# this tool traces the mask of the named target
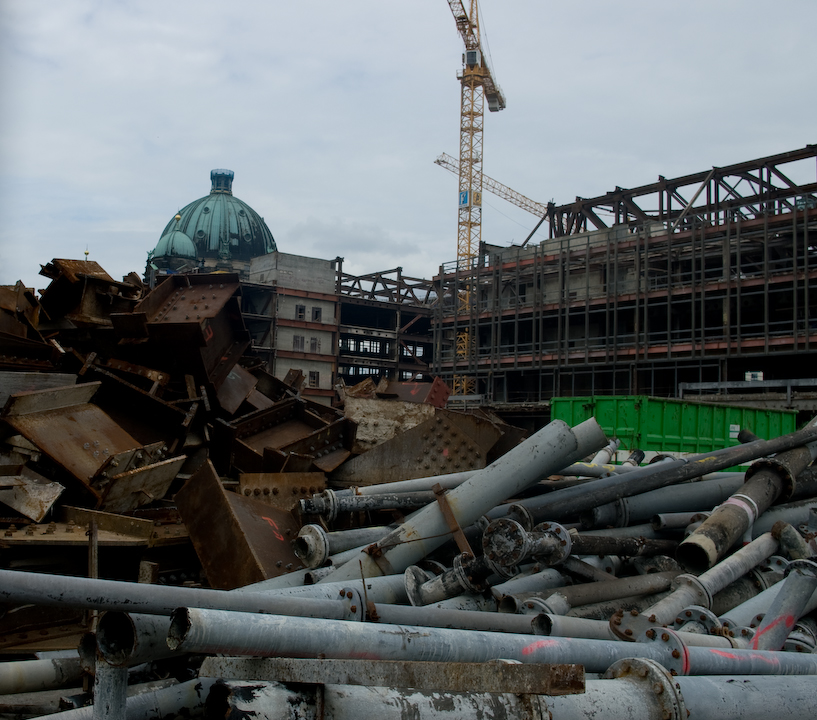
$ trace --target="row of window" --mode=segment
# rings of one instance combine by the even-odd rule
[[[293,351],[301,352],[305,352],[306,344],[306,340],[305,336],[299,335],[293,335]],[[315,354],[321,353],[320,352],[321,345],[320,338],[314,337],[309,338],[309,352]]]
[[[340,343],[341,351],[347,353],[351,352],[366,353],[388,353],[389,343],[373,340],[364,339],[351,341],[345,337]],[[424,347],[420,345],[409,345],[405,348],[401,347],[401,357],[412,357],[419,358],[424,355]],[[293,335],[293,351],[302,352],[306,351],[306,337],[301,335]],[[309,340],[309,353],[320,353],[321,343],[319,338],[312,336]]]
[[[322,316],[322,308],[314,306],[311,309],[311,322],[321,322]],[[296,319],[301,320],[306,320],[306,305],[296,304]]]

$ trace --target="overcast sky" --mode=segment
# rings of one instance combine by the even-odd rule
[[[446,0],[358,0],[297,2],[278,0],[0,0],[0,213],[0,284],[47,285],[38,267],[56,257],[81,259],[85,250],[115,278],[144,270],[146,257],[177,210],[209,192],[211,168],[234,170],[233,192],[265,218],[281,251],[324,258],[345,257],[344,269],[359,274],[402,266],[406,275],[429,278],[456,255],[457,179],[432,161],[443,151],[458,157],[461,42]],[[506,111],[485,114],[483,172],[535,200],[560,204],[621,187],[634,186],[795,149],[817,141],[817,1],[687,0],[681,3],[644,0],[547,2],[543,0],[482,0],[482,38],[508,102]],[[482,240],[501,245],[523,241],[538,218],[486,193],[484,200]]]

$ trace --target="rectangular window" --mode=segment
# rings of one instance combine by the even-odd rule
[[[310,337],[310,353],[320,353],[320,339],[315,337]]]
[[[309,387],[313,388],[317,388],[319,385],[320,379],[319,375],[321,374],[317,371],[309,371],[308,383]]]
[[[305,320],[305,309],[306,311],[305,305],[299,304],[295,306],[296,314],[296,319],[301,320]]]
[[[321,322],[322,311],[321,307],[312,307],[312,322]]]
[[[304,336],[294,335],[293,338],[293,351],[298,351],[303,352],[305,347],[305,340]]]

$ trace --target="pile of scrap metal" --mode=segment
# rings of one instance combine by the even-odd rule
[[[109,322],[89,322],[88,304],[59,317],[51,304],[48,313],[63,371],[75,364],[77,385],[11,394],[3,412],[4,489],[25,496],[15,519],[0,537],[0,653],[0,717],[191,718],[554,718],[786,718],[803,717],[817,688],[817,496],[817,421],[791,434],[767,440],[745,436],[739,445],[680,460],[665,456],[643,467],[637,453],[618,465],[610,462],[617,450],[593,418],[572,428],[557,419],[527,439],[488,413],[444,410],[444,390],[387,387],[348,389],[346,414],[299,398],[293,382],[278,382],[248,359],[232,275],[172,277],[150,293],[132,297],[120,287],[88,283],[97,304],[110,295]],[[373,432],[370,450],[355,455],[356,422],[375,418],[390,430]],[[354,407],[354,397],[380,404],[425,399],[421,413],[394,406]],[[745,474],[727,470],[751,462]]]

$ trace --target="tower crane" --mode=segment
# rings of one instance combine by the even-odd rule
[[[470,11],[467,13],[462,0],[447,0],[465,47],[462,71],[457,75],[461,82],[461,100],[457,264],[459,272],[470,271],[481,239],[482,164],[484,105],[486,99],[490,111],[499,111],[506,107],[505,97],[495,80],[481,46],[477,0],[470,0]],[[457,334],[456,351],[458,363],[470,366],[475,354],[473,339],[468,329],[463,327]],[[460,375],[455,372],[452,389],[454,394],[473,394],[476,389],[475,379]],[[469,316],[472,302],[470,285],[466,284],[460,290],[458,296],[458,316]]]

